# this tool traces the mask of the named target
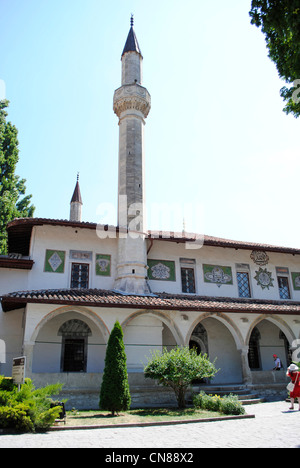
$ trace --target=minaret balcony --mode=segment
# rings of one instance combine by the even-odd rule
[[[136,110],[142,113],[144,118],[148,116],[151,106],[151,97],[149,93],[146,88],[136,83],[132,84],[124,85],[117,89],[114,94],[113,103],[113,109],[116,115],[120,118],[121,114],[125,111],[132,109]]]

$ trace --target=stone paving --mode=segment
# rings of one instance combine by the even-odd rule
[[[0,448],[117,448],[142,448],[159,449],[174,448],[184,454],[188,448],[300,448],[300,413],[296,404],[296,411],[288,411],[289,403],[282,402],[262,403],[245,407],[247,414],[254,414],[256,418],[236,420],[150,427],[114,428],[55,431],[42,434],[0,435]]]

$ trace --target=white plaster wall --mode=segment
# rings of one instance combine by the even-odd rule
[[[4,343],[5,359],[0,361],[0,373],[11,377],[12,369],[12,362],[13,358],[18,357],[22,354],[23,326],[23,319],[24,309],[19,309],[21,310],[11,311],[7,313],[0,312],[0,338]]]
[[[0,296],[6,294],[10,292],[19,291],[23,291],[28,289],[28,278],[31,270],[21,270],[5,268],[0,268]],[[0,307],[1,309],[1,304]]]
[[[208,353],[210,361],[214,361],[216,358],[215,366],[219,371],[211,382],[215,384],[228,383],[238,383],[242,382],[241,363],[240,353],[237,351],[236,344],[230,332],[224,325],[214,318],[208,318],[201,322],[207,331],[208,343]]]
[[[238,288],[236,276],[237,269],[235,264],[240,263],[248,264],[250,268],[249,275],[252,298],[270,300],[280,300],[276,271],[276,267],[285,267],[289,268],[289,284],[291,296],[291,300],[300,301],[300,291],[295,291],[293,288],[291,272],[300,272],[300,256],[279,253],[267,252],[270,260],[268,264],[262,267],[271,272],[274,280],[273,286],[268,289],[262,289],[254,278],[259,268],[250,257],[252,250],[235,249],[229,248],[207,246],[194,250],[189,250],[185,248],[185,244],[178,244],[175,242],[162,241],[155,240],[147,258],[159,260],[170,260],[175,262],[176,272],[176,281],[149,280],[149,284],[153,292],[165,292],[177,294],[182,293],[182,289],[180,271],[180,258],[186,258],[195,259],[195,270],[196,292],[199,295],[221,297],[238,297]],[[233,276],[233,285],[228,284],[220,285],[204,282],[203,264],[227,266],[231,267]]]
[[[92,261],[78,260],[78,262],[86,263],[90,263],[89,274],[89,288],[112,289],[114,281],[116,265],[117,244],[117,240],[113,238],[100,239],[97,235],[95,230],[56,226],[45,226],[36,226],[34,229],[30,255],[35,262],[29,276],[28,289],[45,289],[70,288],[71,270],[71,264],[77,261],[70,259],[70,250],[92,251]],[[65,262],[65,268],[63,273],[45,272],[45,255],[47,249],[66,251]],[[95,269],[96,254],[106,254],[111,255],[111,276],[96,276]]]
[[[163,324],[159,319],[148,315],[137,317],[126,326],[124,333],[124,341],[127,358],[127,366],[129,372],[142,372],[150,356],[152,351],[157,350],[162,351],[163,342],[162,340]]]

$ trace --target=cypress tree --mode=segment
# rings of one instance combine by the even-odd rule
[[[130,407],[131,399],[129,387],[127,369],[125,348],[123,340],[123,334],[122,327],[117,320],[109,338],[106,352],[104,373],[100,393],[100,398],[99,405],[100,409],[111,411],[112,415],[113,416],[121,411],[127,411]]]

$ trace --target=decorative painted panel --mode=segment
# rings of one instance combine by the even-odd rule
[[[152,260],[148,259],[148,278],[152,280],[176,281],[175,268],[175,262],[173,261],[161,260]]]
[[[220,285],[225,284],[232,285],[233,283],[232,271],[231,267],[216,265],[208,265],[204,264],[203,267],[204,277],[204,281],[208,283],[214,283],[220,286]]]
[[[111,255],[103,254],[96,254],[96,275],[99,276],[111,276]]]
[[[265,251],[257,251],[253,250],[250,256],[251,258],[254,262],[255,263],[260,266],[264,266],[268,264],[269,260],[269,257]]]
[[[293,286],[294,290],[300,290],[300,272],[293,272],[291,273],[292,277]]]
[[[256,274],[254,278],[257,282],[257,285],[261,286],[262,290],[266,288],[268,289],[275,286],[273,284],[274,280],[272,277],[272,273],[266,270],[268,269],[264,268],[266,269],[259,268],[259,270],[255,272]]]
[[[88,261],[92,261],[92,252],[88,251],[82,251],[74,250],[70,250],[70,259],[74,260],[83,261],[81,260]]]
[[[44,270],[45,272],[62,273],[64,272],[65,258],[65,251],[53,250],[48,250],[47,248],[45,258],[45,265]]]

